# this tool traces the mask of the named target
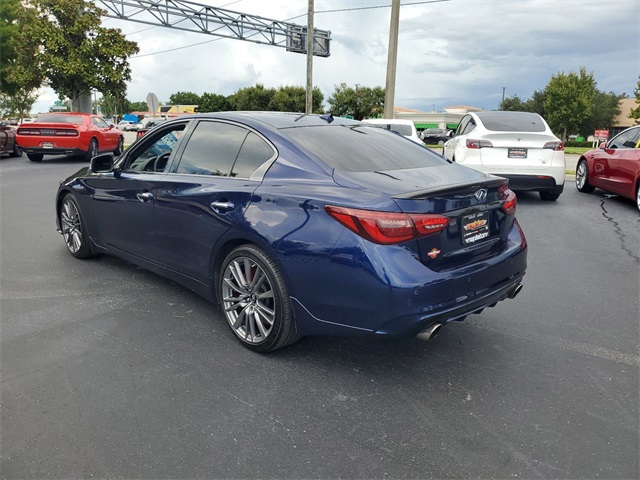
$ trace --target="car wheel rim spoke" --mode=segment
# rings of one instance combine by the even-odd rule
[[[268,276],[261,266],[249,257],[241,257],[233,259],[223,271],[222,294],[223,311],[228,322],[237,336],[247,343],[256,344],[264,342],[272,332],[275,320],[275,296]]]
[[[61,213],[61,224],[63,236],[68,249],[73,253],[77,253],[82,247],[82,232],[79,214],[74,204],[70,201],[65,201]]]

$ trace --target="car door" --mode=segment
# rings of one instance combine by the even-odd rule
[[[159,180],[166,175],[165,171],[168,161],[188,123],[181,122],[156,132],[137,145],[123,157],[117,171],[88,178],[87,184],[94,189],[93,200],[94,215],[99,238],[106,247],[118,253],[128,255],[157,264],[158,256],[153,213],[155,204],[155,198]]]
[[[93,115],[92,120],[93,126],[99,131],[98,140],[98,147],[100,152],[111,151],[116,149],[119,136],[117,132],[112,129],[112,127],[101,118]]]
[[[467,150],[466,141],[469,135],[476,127],[476,123],[474,119],[471,115],[466,115],[459,125],[454,138],[453,138],[446,144],[447,156],[450,160],[454,160],[460,163],[464,163]]]
[[[197,122],[171,166],[170,173],[163,178],[156,194],[155,222],[160,262],[167,268],[207,284],[210,273],[210,258],[217,240],[234,225],[241,220],[262,177],[255,172],[276,157],[276,150],[266,139],[257,132],[239,124],[209,119],[204,119]]]
[[[636,192],[632,192],[635,178],[632,159],[637,156],[637,146],[640,135],[640,128],[632,128],[624,131],[606,143],[605,148],[596,150],[593,160],[594,168],[594,185],[599,186],[607,190],[627,196],[631,196]]]

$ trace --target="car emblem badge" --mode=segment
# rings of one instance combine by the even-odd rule
[[[482,189],[477,190],[474,194],[477,200],[482,201],[486,200],[488,193],[487,189],[482,188]]]
[[[434,248],[427,254],[430,258],[435,259],[441,252],[441,250],[439,250],[435,248]]]

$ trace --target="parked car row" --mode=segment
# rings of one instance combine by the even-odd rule
[[[7,153],[13,157],[18,157],[22,156],[22,150],[16,140],[16,132],[14,127],[8,124],[0,124],[0,153]]]

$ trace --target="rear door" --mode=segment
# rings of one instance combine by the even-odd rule
[[[258,133],[242,125],[224,121],[203,119],[198,121],[172,165],[169,174],[163,178],[156,194],[155,222],[160,261],[165,267],[205,283],[210,275],[210,257],[217,240],[236,223],[243,220],[245,211],[251,201],[253,193],[263,179],[256,171],[276,158],[276,149]]]

